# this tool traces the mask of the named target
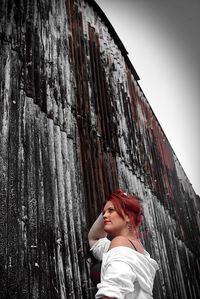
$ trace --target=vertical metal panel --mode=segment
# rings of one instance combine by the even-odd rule
[[[87,260],[89,253],[87,238],[88,229],[100,211],[105,196],[118,186],[131,193],[135,193],[142,199],[144,219],[141,229],[141,238],[146,248],[158,261],[160,268],[156,276],[154,291],[154,298],[199,298],[200,292],[198,279],[200,270],[199,253],[200,207],[199,200],[155,116],[137,81],[139,77],[130,62],[124,47],[109,21],[94,1],[71,0],[61,1],[31,1],[21,2],[18,6],[12,1],[2,1],[0,28],[0,157],[0,298],[94,298],[95,287],[90,280]]]

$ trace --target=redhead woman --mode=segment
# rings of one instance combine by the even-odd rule
[[[101,274],[101,281],[97,286],[98,290],[94,298],[109,299],[148,299],[153,298],[152,295],[153,284],[156,271],[158,269],[158,265],[156,261],[150,257],[149,253],[144,249],[138,237],[138,228],[141,222],[141,207],[139,199],[135,196],[128,195],[119,189],[116,189],[107,199],[103,206],[103,210],[90,229],[88,236],[90,248],[95,258],[102,261]],[[107,238],[107,234],[111,237],[111,241]]]

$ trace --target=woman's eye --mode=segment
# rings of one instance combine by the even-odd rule
[[[106,212],[111,213],[115,211],[115,209],[113,208],[108,208],[107,210],[102,212],[103,217]]]

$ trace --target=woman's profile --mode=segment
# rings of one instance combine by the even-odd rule
[[[158,265],[156,261],[150,257],[149,253],[144,249],[138,237],[138,228],[142,220],[141,211],[141,206],[138,197],[132,195],[128,195],[118,188],[107,198],[103,206],[102,212],[91,227],[88,236],[89,243],[92,253],[97,260],[102,260],[101,273],[101,279],[97,286],[98,291],[94,297],[103,299],[110,298],[122,299],[147,298],[152,298],[152,292],[155,274],[158,267]],[[108,234],[111,238],[111,240],[107,239]]]

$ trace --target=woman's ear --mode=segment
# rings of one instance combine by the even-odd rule
[[[129,216],[125,214],[125,221],[128,223],[130,223],[131,220]]]

